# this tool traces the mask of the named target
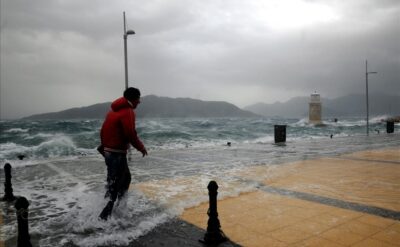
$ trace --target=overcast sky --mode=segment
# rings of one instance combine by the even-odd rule
[[[400,0],[179,0],[117,0],[109,1],[55,0],[0,0],[1,18],[0,118],[11,118],[110,101],[120,96],[124,88],[123,11],[126,11],[127,27],[137,33],[128,37],[129,86],[139,87],[143,95],[152,94],[171,97],[189,97],[204,100],[227,101],[241,107],[259,102],[272,103],[276,101],[285,101],[295,96],[307,96],[316,90],[322,97],[333,98],[353,93],[365,93],[365,60],[368,59],[369,70],[379,72],[369,76],[370,93],[379,92],[400,95]]]

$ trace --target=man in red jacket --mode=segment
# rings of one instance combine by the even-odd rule
[[[121,199],[128,189],[131,181],[131,176],[127,162],[127,151],[130,144],[132,146],[142,153],[143,157],[147,155],[146,149],[138,137],[135,128],[135,114],[134,110],[140,102],[140,92],[137,88],[130,87],[124,91],[123,97],[120,98],[114,101],[111,106],[111,111],[109,111],[103,124],[100,132],[101,144],[98,150],[104,156],[107,167],[107,191],[105,197],[110,199],[109,201],[99,216],[101,219],[106,220],[111,214],[116,198]]]

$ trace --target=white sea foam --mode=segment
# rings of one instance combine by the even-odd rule
[[[237,141],[228,139],[226,140],[211,140],[207,139],[193,140],[176,139],[170,142],[157,143],[153,143],[151,149],[154,150],[167,150],[194,149],[211,147],[215,147],[226,146],[227,142],[235,143]]]
[[[66,156],[74,154],[76,150],[76,146],[70,138],[64,136],[60,136],[51,140],[44,142],[37,146],[33,148],[35,154],[38,154],[43,156],[44,157],[55,157]]]
[[[102,193],[90,191],[84,184],[79,183],[74,187],[68,188],[68,191],[61,193],[48,195],[54,198],[51,207],[62,213],[41,223],[37,227],[33,227],[33,231],[40,233],[46,232],[48,235],[63,236],[63,244],[72,243],[78,246],[86,247],[110,245],[128,245],[129,242],[146,233],[158,225],[173,217],[168,211],[154,211],[155,207],[151,205],[139,194],[133,191],[128,194],[125,202],[115,205],[111,218],[106,222],[98,219],[99,214],[107,202],[103,198]],[[41,241],[41,246],[53,246],[54,238],[50,237]],[[70,208],[65,205],[70,205],[74,205]]]
[[[32,135],[28,135],[24,136],[24,139],[29,140],[29,139],[42,138],[49,138],[54,136],[56,134],[48,133],[39,133]]]
[[[1,144],[0,145],[0,160],[6,159],[6,157],[12,156],[16,158],[17,155],[20,154],[27,153],[30,149],[31,148],[27,147],[10,142],[5,143]]]
[[[308,118],[303,118],[299,120],[299,121],[292,124],[291,125],[291,126],[302,127],[309,126],[309,122]]]
[[[257,138],[251,141],[246,141],[245,143],[263,144],[272,143],[274,142],[274,136],[270,135],[266,135],[268,136],[262,136],[264,137]]]
[[[79,154],[78,148],[76,146],[71,137],[63,134],[57,134],[49,136],[47,140],[35,146],[25,146],[21,145],[11,142],[0,144],[0,160],[4,160],[7,159],[11,160],[16,159],[18,155],[23,155],[27,158],[31,159],[45,158],[49,158],[67,156]]]
[[[13,128],[6,130],[3,132],[8,133],[25,133],[29,131],[29,129],[17,128]]]
[[[366,124],[366,120],[362,120],[356,119],[358,120],[353,119],[355,120],[341,120],[336,123],[337,126],[346,127],[356,127],[365,126]]]
[[[145,122],[146,127],[153,129],[162,130],[166,130],[174,128],[170,125],[164,122],[160,121],[153,120],[149,120]],[[140,124],[138,127],[142,127]]]
[[[370,120],[371,123],[377,123],[384,122],[392,116],[386,115],[380,115],[378,116],[372,117]]]

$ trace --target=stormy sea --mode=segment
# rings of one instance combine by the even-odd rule
[[[138,119],[137,124],[138,134],[148,150],[149,155],[143,158],[140,153],[132,149],[128,155],[132,181],[127,197],[118,203],[111,218],[107,221],[98,220],[99,214],[106,203],[104,196],[105,191],[106,169],[103,158],[96,152],[102,120],[48,120],[38,121],[12,120],[0,121],[0,164],[10,163],[12,167],[12,183],[14,195],[26,197],[30,203],[29,210],[29,227],[33,246],[128,246],[136,239],[146,234],[161,224],[179,216],[185,208],[195,206],[208,200],[207,185],[210,180],[216,180],[220,187],[218,199],[257,189],[257,183],[243,182],[236,174],[252,166],[266,166],[271,168],[271,177],[275,168],[292,161],[340,155],[357,151],[400,146],[400,123],[395,124],[394,134],[386,134],[386,123],[382,121],[387,116],[380,116],[370,120],[370,135],[366,136],[366,121],[362,118],[324,119],[324,126],[309,125],[307,119],[263,118],[166,118]],[[16,246],[17,228],[15,209],[12,203],[1,202],[1,210],[2,224],[1,239],[12,246]],[[286,125],[286,142],[279,144],[274,143],[274,125]],[[0,182],[3,186],[5,180],[4,171],[0,170]],[[253,177],[254,182],[266,177]]]

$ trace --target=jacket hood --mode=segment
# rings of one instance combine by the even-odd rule
[[[122,97],[120,98],[119,98],[113,102],[112,101],[111,108],[114,112],[116,112],[122,109],[127,108],[132,108],[132,106],[128,100],[126,98]]]

